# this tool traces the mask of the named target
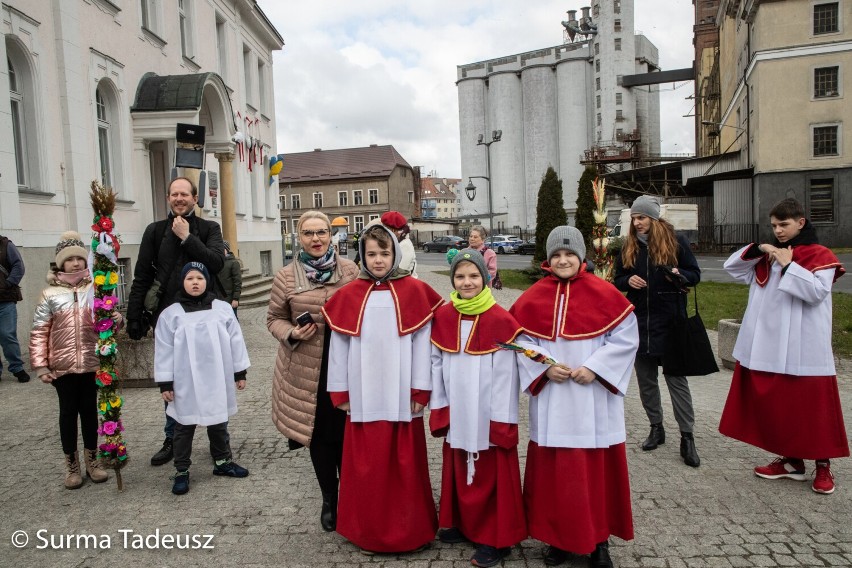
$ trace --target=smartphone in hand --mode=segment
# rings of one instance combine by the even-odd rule
[[[313,319],[310,313],[306,311],[298,316],[297,316],[296,320],[299,326],[303,327],[313,323]]]

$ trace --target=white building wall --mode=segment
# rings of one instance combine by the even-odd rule
[[[464,188],[467,184],[470,176],[483,175],[486,170],[486,161],[485,154],[476,143],[478,136],[487,134],[486,119],[486,84],[484,79],[469,79],[458,82],[460,138],[460,149],[462,168],[462,177],[459,194],[461,198],[460,209],[460,216],[474,215],[478,212],[485,212],[487,208],[487,196],[485,192],[478,190],[474,201],[468,200],[464,193]],[[483,180],[472,180],[480,188],[484,187]]]
[[[502,72],[491,75],[489,79],[488,104],[488,126],[485,140],[489,142],[493,130],[502,130],[502,139],[498,142],[493,142],[490,147],[491,158],[490,165],[492,188],[492,205],[495,212],[504,211],[504,199],[515,202],[525,199],[525,168],[523,95],[521,81],[515,72]],[[526,227],[528,222],[525,207],[510,212],[507,225]],[[480,151],[485,154],[485,145],[480,145]],[[484,182],[479,188],[486,189]],[[495,219],[494,227],[498,226]]]
[[[580,162],[583,152],[591,145],[594,131],[592,119],[593,105],[589,104],[589,82],[593,68],[583,56],[587,54],[587,50],[583,50],[579,57],[570,59],[561,63],[557,67],[558,118],[560,159],[558,171],[563,182],[563,198],[566,210],[572,211],[576,209],[577,183],[582,174],[584,167]]]
[[[525,68],[521,74],[523,101],[523,116],[525,179],[522,194],[513,195],[508,198],[508,202],[495,204],[495,209],[509,211],[507,226],[511,228],[516,226],[524,228],[536,217],[537,196],[541,181],[548,167],[559,168],[559,125],[556,74],[551,65],[538,65]]]

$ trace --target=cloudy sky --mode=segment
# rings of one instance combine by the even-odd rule
[[[566,10],[590,5],[589,0],[561,2],[550,0],[326,0],[304,1],[258,0],[261,7],[285,40],[284,49],[274,55],[274,68],[278,151],[283,153],[392,143],[408,162],[444,177],[457,177],[461,174],[456,66],[557,45],[563,42],[561,21],[567,19]],[[635,0],[635,29],[645,34],[659,49],[662,70],[690,67],[693,59],[692,34],[693,9],[691,0]],[[693,152],[693,119],[682,116],[692,113],[692,83],[661,84],[661,132],[663,152]]]

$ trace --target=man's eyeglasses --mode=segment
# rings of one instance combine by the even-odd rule
[[[329,230],[325,229],[319,230],[302,230],[300,235],[310,238],[317,236],[321,238],[325,237],[329,235]]]

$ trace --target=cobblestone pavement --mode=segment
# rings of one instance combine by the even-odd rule
[[[118,492],[113,478],[99,486],[87,481],[79,491],[63,489],[63,465],[57,425],[57,400],[52,388],[37,381],[19,385],[6,374],[0,382],[0,512],[0,566],[116,567],[128,562],[135,567],[236,565],[243,566],[339,566],[444,568],[470,566],[471,546],[436,543],[423,552],[400,556],[365,556],[338,534],[322,532],[318,520],[321,499],[306,450],[291,451],[271,422],[269,397],[276,344],[265,328],[265,308],[240,311],[252,362],[247,389],[239,394],[239,411],[229,426],[236,460],[252,472],[247,479],[214,478],[203,432],[197,433],[190,494],[178,497],[170,494],[172,466],[150,467],[149,458],[162,444],[162,402],[156,389],[127,389],[124,420],[131,461],[123,471],[125,491]],[[714,375],[690,380],[697,417],[696,443],[703,462],[697,470],[684,465],[679,458],[677,431],[667,393],[663,392],[669,441],[654,452],[642,452],[639,446],[649,427],[633,383],[626,399],[629,459],[636,537],[631,543],[613,539],[611,550],[617,567],[852,566],[852,466],[847,459],[833,463],[839,489],[829,497],[812,492],[809,483],[761,480],[751,473],[752,466],[770,461],[772,455],[720,436],[716,430],[732,373],[725,370]],[[504,561],[507,567],[542,566],[543,544],[527,539]],[[839,361],[840,390],[846,419],[852,424],[852,363]],[[437,501],[440,477],[439,441],[430,438],[429,447],[433,489]],[[423,267],[421,277],[447,297],[450,280]],[[495,293],[501,305],[509,306],[519,292],[507,289]],[[185,549],[174,549],[173,534],[186,547],[185,535],[200,535]],[[526,420],[523,416],[521,462],[526,450]],[[567,566],[586,566],[586,558],[572,557]],[[16,549],[25,537],[15,531],[26,531],[29,544]],[[213,535],[208,548],[203,535]]]

